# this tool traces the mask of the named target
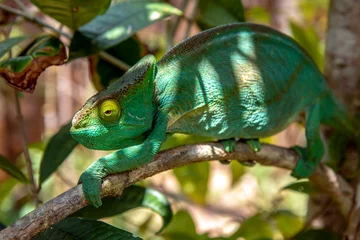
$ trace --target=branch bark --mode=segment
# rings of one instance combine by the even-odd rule
[[[291,170],[294,168],[298,159],[298,155],[292,150],[271,145],[263,144],[261,151],[254,153],[245,143],[238,143],[235,152],[231,153],[226,153],[220,143],[208,143],[204,144],[187,145],[163,151],[158,154],[153,161],[130,171],[109,176],[104,179],[101,193],[102,197],[109,196],[118,196],[122,194],[123,189],[141,180],[161,172],[196,162],[231,159],[241,161],[247,161],[252,160],[266,166],[273,166]],[[4,240],[13,239],[30,239],[42,231],[80,209],[84,207],[88,204],[85,199],[80,184],[49,201],[23,217],[13,224],[0,232],[0,239]],[[310,179],[317,187],[329,195],[333,201],[337,203],[344,216],[348,216],[354,194],[353,190],[345,180],[329,168],[321,164],[310,178]]]

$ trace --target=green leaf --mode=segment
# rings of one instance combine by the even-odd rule
[[[67,218],[56,224],[52,226],[46,230],[37,235],[33,240],[65,240],[72,239],[95,240],[106,240],[110,239],[127,240],[142,240],[138,237],[135,237],[130,233],[121,229],[119,229],[108,224],[100,221],[83,219],[75,218]]]
[[[275,235],[275,232],[271,224],[267,218],[264,214],[258,214],[245,220],[241,225],[241,226],[238,231],[233,234],[233,235],[228,239],[233,240],[237,239],[241,237],[248,240],[263,239],[274,239]]]
[[[10,175],[22,182],[27,183],[25,182],[29,182],[28,181],[24,174],[14,165],[7,159],[3,156],[0,155],[0,169],[2,169]]]
[[[142,0],[128,0],[113,6],[103,15],[97,17],[87,24],[78,29],[75,33],[70,46],[70,59],[91,55],[100,51],[112,47],[130,37],[139,30],[155,22],[170,16],[173,15],[180,15],[183,13],[176,8],[166,3],[160,3]]]
[[[125,73],[125,71],[100,58],[98,55],[94,55],[89,58],[89,62],[91,77],[92,82],[97,90],[100,91],[107,87],[110,83],[119,78]],[[145,48],[137,38],[132,37],[106,50],[106,52],[116,58],[121,60],[129,65],[133,65],[141,59],[145,54]]]
[[[0,231],[6,228],[6,226],[0,222]]]
[[[185,211],[178,211],[174,216],[173,220],[160,236],[162,236],[167,240],[197,240],[204,239],[203,237],[198,235],[196,232],[195,226],[193,221],[190,215]]]
[[[282,234],[285,240],[286,239],[292,239],[291,237],[295,236],[303,227],[304,223],[303,218],[299,217],[292,213],[293,212],[282,210],[284,211],[278,211],[272,215],[275,220],[277,227]]]
[[[244,13],[244,9],[241,0],[200,0],[199,5],[199,13],[197,17],[197,22],[201,29],[203,30],[221,25],[230,23],[235,22],[244,22],[245,20]]]
[[[24,40],[28,38],[26,37],[18,37],[14,38],[11,38],[4,41],[0,42],[0,58],[2,57],[11,50],[12,47],[18,44]]]
[[[191,199],[200,204],[204,204],[206,199],[208,180],[209,178],[210,166],[208,162],[198,163],[189,165],[179,168],[172,169],[177,178],[185,194],[187,194]]]
[[[232,185],[236,184],[236,183],[244,174],[246,170],[245,169],[244,165],[243,165],[236,161],[231,161],[230,166],[232,174]]]
[[[318,191],[313,184],[312,184],[308,181],[302,181],[298,182],[295,182],[288,185],[282,188],[282,190],[286,190],[289,189],[298,192],[306,194],[311,194],[317,192],[319,192]]]
[[[321,50],[321,41],[314,27],[313,26],[309,26],[305,28],[300,26],[300,25],[292,21],[290,21],[290,25],[292,33],[292,34],[295,39],[306,51],[311,57],[319,68],[321,70],[323,70],[324,66],[324,56]]]
[[[298,235],[293,239],[296,240],[320,240],[324,239],[329,240],[338,240],[342,239],[339,235],[335,235],[337,234],[325,230],[315,229],[310,229]]]
[[[18,182],[19,181],[14,178],[10,179],[8,179],[0,184],[0,205],[2,204],[4,200],[6,200],[11,191],[16,185]]]
[[[89,205],[82,209],[74,213],[72,216],[78,217],[82,217],[90,219],[97,219],[116,215],[135,208],[140,207],[145,207],[150,209],[156,212],[162,217],[163,221],[163,225],[161,230],[165,228],[170,222],[172,218],[172,212],[170,204],[165,196],[161,193],[155,190],[134,185],[132,185],[124,190],[122,194],[119,198],[113,197],[106,197],[102,199],[103,204],[100,208],[96,208],[91,205]]]
[[[50,140],[46,148],[40,167],[40,184],[44,182],[62,163],[72,151],[78,143],[77,141],[72,138],[70,134],[71,122],[69,122],[60,129],[59,132],[54,135]]]
[[[72,29],[76,29],[90,21],[96,16],[104,13],[108,8],[110,6],[111,0],[85,0],[87,1],[79,0],[32,0],[31,2],[39,8],[40,10],[56,20]]]
[[[66,59],[66,54],[65,47],[61,41],[56,37],[52,35],[44,35],[35,39],[33,43],[28,46],[18,57],[8,59],[0,63],[0,75],[5,81],[8,84],[15,89],[31,93],[34,91],[37,81],[38,76],[48,67],[54,65],[60,65],[64,63]]]

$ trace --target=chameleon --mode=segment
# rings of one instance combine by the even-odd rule
[[[84,194],[88,202],[99,208],[102,204],[100,194],[102,179],[107,175],[126,171],[147,163],[152,160],[169,134],[180,133],[211,137],[219,140],[227,152],[235,151],[236,138],[244,139],[254,151],[260,150],[261,145],[258,139],[271,136],[283,130],[301,114],[305,114],[305,131],[307,142],[307,148],[294,147],[299,155],[299,159],[292,173],[293,177],[302,178],[310,177],[324,154],[324,146],[320,136],[320,124],[325,124],[337,129],[347,136],[357,139],[360,134],[354,126],[354,121],[328,87],[325,78],[309,55],[290,37],[276,30],[266,26],[252,23],[234,23],[209,29],[183,41],[167,52],[158,62],[153,55],[145,56],[121,77],[106,88],[88,99],[84,106],[74,115],[70,132],[75,139],[87,148],[98,150],[118,150],[95,161],[84,171],[80,177]]]

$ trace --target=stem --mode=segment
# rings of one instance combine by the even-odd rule
[[[15,99],[16,103],[16,109],[18,117],[18,120],[20,124],[21,130],[24,153],[27,170],[30,180],[30,188],[33,196],[33,200],[36,206],[38,206],[40,202],[38,195],[36,184],[34,178],[33,170],[32,168],[32,164],[28,148],[28,142],[26,136],[24,122],[23,117],[21,111],[20,103],[17,90],[14,90]]]
[[[49,29],[71,40],[72,38],[72,34],[69,34],[61,31],[61,30],[54,27],[45,22],[38,18],[26,12],[23,12],[16,9],[8,6],[4,4],[0,4],[0,9],[22,17],[41,26]],[[104,51],[100,51],[99,54],[101,58],[114,65],[123,70],[127,71],[130,67],[129,65]]]

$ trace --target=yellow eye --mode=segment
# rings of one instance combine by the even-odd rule
[[[99,111],[99,115],[102,120],[108,122],[113,122],[118,120],[120,115],[120,108],[118,104],[115,100],[105,100],[100,104]]]

